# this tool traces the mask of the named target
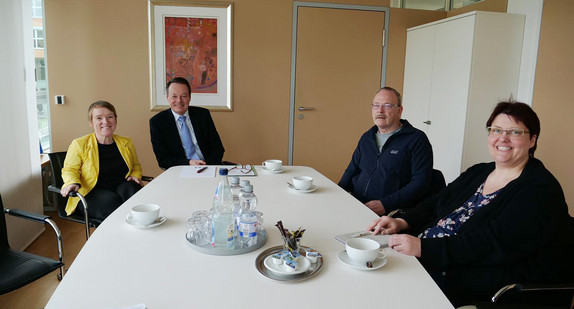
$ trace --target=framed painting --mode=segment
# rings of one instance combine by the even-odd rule
[[[203,107],[213,110],[232,111],[232,3],[198,3],[149,0],[150,63],[151,110],[161,110],[169,108],[165,86],[170,79],[177,77],[183,77],[190,83],[192,93],[190,105]]]

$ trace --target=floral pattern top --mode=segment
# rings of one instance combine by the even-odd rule
[[[484,195],[482,194],[484,183],[482,183],[474,194],[460,207],[454,210],[454,211],[438,221],[437,225],[429,228],[419,235],[419,238],[442,238],[456,235],[462,226],[470,217],[484,206],[488,205],[492,199],[494,199],[500,190],[498,190],[488,195]]]

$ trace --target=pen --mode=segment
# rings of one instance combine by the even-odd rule
[[[196,171],[196,173],[200,173],[207,169],[209,167],[205,166],[200,168]]]
[[[370,232],[364,232],[362,233],[358,233],[352,236],[352,238],[357,238],[365,236],[372,235],[372,233]]]

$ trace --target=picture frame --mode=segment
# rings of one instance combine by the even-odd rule
[[[169,80],[175,77],[185,77],[190,84],[192,92],[190,105],[203,107],[213,111],[232,111],[232,64],[233,54],[232,11],[233,7],[232,3],[211,3],[195,2],[148,0],[149,18],[150,82],[151,110],[163,110],[169,108],[165,86]]]

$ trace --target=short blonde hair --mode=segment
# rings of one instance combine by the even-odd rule
[[[112,111],[115,117],[117,118],[117,115],[115,107],[110,103],[106,101],[100,100],[93,103],[89,106],[88,113],[88,120],[91,121],[92,119],[92,117],[93,109],[101,107],[107,108],[108,110]]]

